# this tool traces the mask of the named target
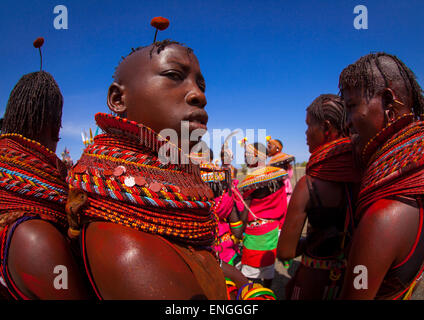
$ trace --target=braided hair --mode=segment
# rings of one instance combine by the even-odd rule
[[[365,55],[354,63],[345,68],[340,75],[339,83],[339,87],[342,97],[345,90],[349,88],[355,88],[362,89],[368,102],[379,90],[389,87],[395,86],[400,89],[401,93],[405,94],[405,99],[411,99],[412,107],[414,113],[417,118],[421,116],[424,112],[424,101],[423,92],[414,74],[398,57],[382,52]]]
[[[325,121],[329,121],[332,125],[338,132],[342,136],[346,135],[346,114],[343,101],[338,95],[330,94],[322,94],[314,100],[311,104],[306,110],[308,114],[314,118],[318,123],[322,123]]]
[[[116,81],[117,71],[122,62],[128,57],[137,52],[141,50],[149,47],[152,46],[149,53],[150,54],[150,58],[152,58],[154,50],[158,54],[166,48],[167,46],[172,45],[178,45],[186,48],[187,49],[187,53],[188,55],[192,53],[193,53],[193,49],[192,49],[188,47],[184,44],[173,40],[167,39],[164,40],[155,42],[151,45],[147,46],[140,46],[136,48],[132,48],[130,53],[125,57],[121,57],[121,60],[118,65],[115,69],[115,73],[114,73],[113,77]]]
[[[15,133],[20,134],[29,139],[38,140],[43,131],[49,127],[52,131],[52,140],[56,142],[59,140],[59,131],[61,127],[61,123],[63,102],[63,97],[59,88],[53,77],[48,73],[44,71],[40,71],[24,75],[18,82],[13,89],[10,95],[7,105],[1,128],[2,134],[9,133]]]

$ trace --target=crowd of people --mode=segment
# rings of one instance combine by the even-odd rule
[[[299,300],[356,299],[409,299],[419,281],[424,265],[423,199],[424,193],[424,161],[421,155],[424,145],[424,97],[414,74],[398,57],[385,53],[368,54],[344,69],[339,78],[340,95],[320,94],[306,109],[306,142],[311,153],[304,176],[292,187],[294,156],[284,153],[282,140],[267,137],[267,145],[242,139],[248,173],[239,182],[228,138],[222,147],[219,164],[213,162],[211,153],[184,155],[179,144],[172,146],[170,152],[179,158],[188,157],[190,163],[162,163],[158,151],[168,141],[157,134],[164,129],[174,129],[182,140],[181,121],[189,121],[190,132],[205,126],[207,122],[205,83],[198,60],[191,48],[171,40],[156,41],[156,34],[153,44],[135,49],[121,61],[115,71],[106,98],[111,114],[98,112],[94,118],[101,131],[86,148],[76,163],[60,160],[56,155],[62,116],[63,98],[58,85],[50,74],[42,70],[25,75],[20,79],[11,92],[1,125],[0,148],[0,291],[4,299],[146,299],[277,300],[271,288],[277,258],[289,267],[292,259],[301,256],[300,265],[286,287],[286,299]],[[55,288],[55,266],[65,266],[67,270],[67,288]],[[365,267],[367,271],[358,286],[358,266]],[[158,19],[153,25],[160,30],[167,27],[167,21]],[[189,141],[190,149],[200,141]],[[307,221],[306,238],[301,235]]]

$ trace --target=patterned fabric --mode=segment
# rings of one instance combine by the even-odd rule
[[[308,162],[306,169],[306,174],[312,177],[315,177],[324,180],[339,182],[359,182],[360,177],[355,167],[351,142],[349,138],[342,138],[330,142],[320,147],[312,153]]]
[[[65,227],[67,223],[65,211],[65,207],[68,189],[64,179],[66,173],[66,169],[64,165],[57,156],[39,143],[25,138],[23,136],[15,134],[5,134],[0,136],[0,212],[3,214],[10,214],[14,212],[21,212],[21,215],[28,214],[37,215],[44,219],[49,220]],[[6,216],[2,216],[6,222]]]
[[[94,138],[94,144],[87,147],[77,164],[70,170],[67,180],[71,188],[84,190],[88,196],[88,203],[83,210],[83,217],[102,219],[154,234],[158,234],[174,238],[186,243],[202,245],[210,245],[215,241],[217,234],[217,219],[211,208],[213,204],[213,193],[207,185],[201,181],[199,165],[165,163],[158,157],[162,147],[169,147],[170,157],[184,157],[179,149],[155,133],[149,128],[131,121],[98,112],[95,117],[98,126],[106,132]]]

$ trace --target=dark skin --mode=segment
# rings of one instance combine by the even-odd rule
[[[16,228],[11,240],[8,258],[8,265],[10,274],[17,287],[27,297],[31,299],[56,299],[63,300],[90,299],[90,292],[86,287],[80,270],[72,253],[70,243],[59,230],[50,223],[43,220],[31,220],[22,223]],[[54,286],[54,280],[59,274],[54,274],[54,268],[59,265],[66,266],[68,274],[68,289],[57,290]],[[51,130],[40,134],[40,143],[55,152],[58,139],[57,136],[52,138]]]
[[[83,281],[80,270],[71,251],[69,243],[62,234],[54,226],[47,222],[42,220],[30,220],[19,225],[16,229],[11,241],[8,260],[9,272],[15,284],[25,296],[31,299],[56,300],[71,300],[86,299],[90,298],[88,291]],[[54,288],[54,279],[59,275],[54,273],[54,268],[59,265],[66,266],[68,274],[68,289],[63,289],[59,290]]]
[[[307,177],[306,174],[297,182],[290,201],[284,224],[281,230],[277,248],[277,258],[283,261],[288,261],[304,253],[306,249],[305,245],[305,241],[301,236],[307,216],[306,210],[310,202],[310,196],[306,181]],[[340,133],[327,121],[320,123],[307,112],[306,123],[307,125],[306,138],[310,153],[314,152],[317,148],[340,137]],[[343,184],[321,180],[316,178],[308,177],[315,186],[315,190],[323,205],[327,207],[335,207],[339,205],[343,199],[344,195]],[[302,281],[301,286],[311,284],[304,292],[305,295],[310,295],[311,299],[319,296],[319,292],[328,280],[328,274],[324,273],[322,275],[315,272],[313,273],[306,273],[298,274],[297,281]]]
[[[108,222],[91,222],[87,228],[86,241],[87,254],[95,282],[103,299],[206,299],[205,294],[185,261],[166,241],[157,236]],[[178,45],[170,45],[158,54],[154,52],[151,59],[149,55],[150,47],[137,52],[126,58],[118,70],[116,80],[109,89],[107,104],[111,110],[132,120],[150,127],[157,132],[167,128],[174,129],[180,137],[181,121],[190,119],[190,131],[206,126],[207,114],[204,109],[206,102],[204,91],[204,82],[197,59],[192,53],[188,54],[186,48]],[[216,259],[208,250],[196,250],[193,254],[200,260],[209,262],[210,273],[222,273]],[[233,268],[222,268],[234,278]],[[243,282],[243,278],[237,277],[237,283]]]
[[[194,54],[188,54],[186,48],[176,45],[170,45],[158,54],[154,52],[151,58],[149,54],[150,48],[138,51],[127,57],[118,68],[115,81],[109,88],[107,103],[110,109],[120,115],[126,115],[127,118],[142,124],[152,129],[157,133],[164,129],[173,129],[181,138],[181,121],[189,121],[189,129],[190,133],[197,129],[206,130],[208,115],[205,108],[207,102],[205,94],[205,81],[202,75],[198,61]],[[158,92],[162,93],[160,99],[156,96]],[[152,117],[152,110],[156,111]]]
[[[340,298],[345,299],[374,299],[388,270],[393,266],[404,260],[409,253],[413,245],[418,231],[419,219],[419,209],[394,200],[383,199],[376,202],[365,211],[361,219],[353,237],[343,289]],[[357,133],[356,140],[361,151],[367,141],[380,131],[388,122],[403,114],[411,112],[410,99],[406,98],[401,89],[395,88],[387,88],[375,94],[368,102],[361,89],[346,89],[343,93],[346,103],[349,125]],[[353,272],[356,265],[362,265],[366,267],[368,272],[368,289],[355,289],[353,285],[356,276]],[[401,101],[401,105],[395,101]]]
[[[274,140],[271,139],[268,143],[267,146],[267,153],[269,157],[271,157],[282,151],[282,147],[280,143],[278,141]]]

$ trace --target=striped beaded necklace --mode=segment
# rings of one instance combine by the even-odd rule
[[[415,198],[420,198],[424,196],[424,186],[422,182],[424,178],[424,159],[422,156],[424,149],[424,121],[413,121],[412,115],[407,114],[397,119],[395,123],[383,130],[374,141],[384,141],[380,146],[370,147],[367,150],[369,155],[368,166],[362,178],[361,189],[359,196],[357,213],[359,216],[373,203],[380,199],[395,196],[405,196]],[[403,124],[404,128],[399,129]]]
[[[213,208],[213,194],[209,187],[201,180],[199,165],[163,163],[158,156],[160,148],[169,142],[147,127],[129,120],[101,113],[95,115],[96,123],[105,133],[95,137],[93,144],[87,147],[77,164],[70,170],[67,180],[71,188],[83,190],[88,194],[88,203],[83,210],[83,216],[106,220],[147,232],[167,236],[185,243],[204,245],[210,245],[215,241],[217,234],[217,219]],[[184,157],[178,147],[170,145],[170,153],[175,157]]]
[[[240,191],[244,192],[248,190],[252,190],[261,188],[268,187],[274,190],[274,191],[280,187],[283,180],[288,178],[288,173],[284,169],[276,167],[269,166],[265,166],[255,170],[251,173],[246,176],[240,184],[239,187]]]
[[[39,215],[41,218],[55,222],[64,227],[67,224],[65,210],[68,188],[65,181],[66,169],[61,160],[52,152],[37,142],[28,139],[18,134],[4,134],[0,136],[0,212],[4,213],[20,211],[22,215],[29,214]]]

